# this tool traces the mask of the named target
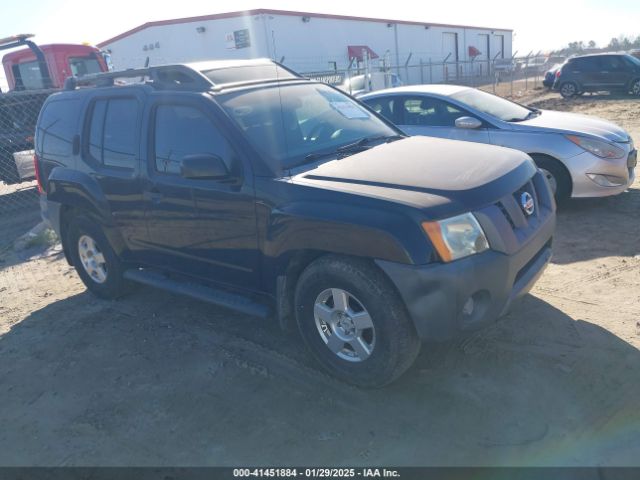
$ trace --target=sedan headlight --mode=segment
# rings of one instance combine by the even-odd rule
[[[566,135],[566,138],[583,149],[601,158],[614,159],[618,159],[622,158],[627,154],[624,150],[612,144],[607,142],[574,135]]]
[[[473,214],[466,213],[461,215],[438,221],[428,222],[423,222],[422,226],[442,260],[448,262],[462,258],[485,251],[489,248],[489,244],[482,228]]]

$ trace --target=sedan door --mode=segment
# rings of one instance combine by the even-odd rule
[[[483,143],[490,143],[487,127],[481,120],[457,106],[443,100],[434,97],[423,95],[400,96],[397,107],[398,126],[409,135],[421,135]],[[463,117],[469,117],[478,120],[477,128],[465,128],[456,126],[456,120]]]

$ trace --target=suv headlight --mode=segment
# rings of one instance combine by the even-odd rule
[[[619,159],[624,157],[626,153],[624,150],[610,143],[584,137],[572,135],[566,135],[566,138],[583,149],[599,157],[609,159]]]
[[[448,262],[469,256],[489,249],[489,244],[482,228],[475,217],[472,213],[466,213],[461,215],[438,221],[428,222],[423,222],[422,226],[442,260]]]

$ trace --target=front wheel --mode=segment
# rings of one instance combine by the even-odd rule
[[[303,339],[317,361],[329,372],[347,382],[364,387],[380,387],[392,382],[411,366],[420,350],[420,342],[403,303],[390,281],[373,265],[364,260],[328,255],[317,260],[307,267],[300,277],[296,288],[295,301],[297,323]]]
[[[534,161],[547,180],[554,196],[557,202],[559,203],[567,199],[571,193],[572,185],[570,176],[557,160],[541,156],[531,155]]]
[[[630,91],[630,94],[634,96],[640,96],[640,79],[637,79],[632,83]]]
[[[578,89],[575,83],[571,82],[565,82],[561,84],[560,89],[560,93],[563,98],[571,98],[577,95],[578,93]]]
[[[78,274],[85,285],[90,291],[99,297],[106,299],[113,299],[125,295],[132,285],[123,278],[124,264],[110,246],[109,242],[100,225],[84,216],[73,218],[68,228],[67,243],[72,262]]]

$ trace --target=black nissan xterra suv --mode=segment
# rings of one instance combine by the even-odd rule
[[[422,137],[409,138],[368,108],[333,87],[301,77],[269,60],[164,66],[67,80],[66,90],[49,97],[40,115],[36,133],[36,162],[44,216],[60,235],[66,257],[91,292],[106,299],[126,294],[132,282],[143,283],[258,316],[275,316],[285,331],[296,326],[315,358],[334,375],[360,386],[380,386],[393,381],[413,363],[423,340],[442,340],[473,329],[504,314],[513,300],[528,291],[550,260],[556,208],[549,187],[528,155],[514,150],[481,144]]]

